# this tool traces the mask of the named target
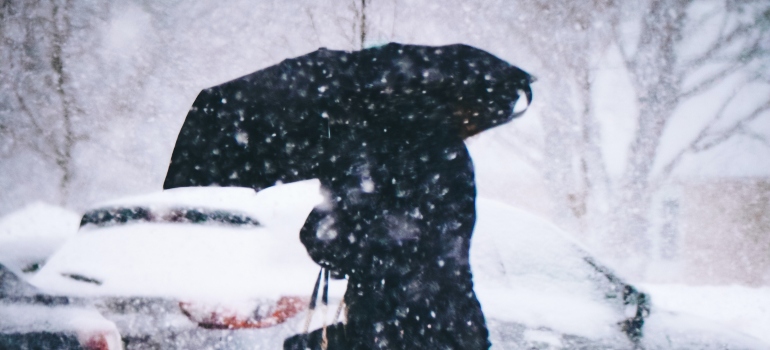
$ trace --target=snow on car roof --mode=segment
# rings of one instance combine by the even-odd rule
[[[309,180],[292,183],[275,185],[257,192],[251,188],[206,186],[208,187],[185,187],[169,189],[163,191],[117,199],[100,203],[92,207],[93,209],[113,207],[149,207],[154,208],[175,207],[200,208],[229,211],[237,213],[243,213],[263,221],[267,221],[279,224],[281,218],[274,216],[294,207],[312,207],[322,202],[323,198],[320,193],[318,180]]]
[[[162,191],[128,197],[108,201],[100,203],[93,207],[142,206],[169,206],[186,205],[196,207],[218,208],[225,209],[243,210],[249,207],[255,203],[257,193],[254,189],[237,187],[224,187],[208,186],[206,187],[184,187],[164,190]]]
[[[64,245],[32,280],[33,284],[45,290],[74,295],[153,296],[179,298],[212,299],[273,298],[283,295],[308,296],[320,268],[310,259],[299,239],[298,233],[310,211],[321,200],[318,181],[312,180],[271,187],[258,193],[246,188],[208,187],[186,188],[107,202],[100,206],[200,207],[249,213],[267,224],[258,226],[216,226],[191,223],[174,223],[154,222],[91,228],[83,230]]]

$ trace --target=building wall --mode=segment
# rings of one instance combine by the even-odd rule
[[[678,260],[681,264],[681,280],[688,283],[770,285],[770,178],[745,178],[741,179],[730,179],[690,181],[683,185],[679,222],[680,235]]]

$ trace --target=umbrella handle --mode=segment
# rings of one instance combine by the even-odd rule
[[[322,274],[324,270],[322,267],[318,275],[311,297],[308,308],[308,312],[303,330],[303,333],[308,333],[309,327],[316,305],[318,293],[321,281]]]

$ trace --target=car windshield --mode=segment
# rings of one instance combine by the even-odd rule
[[[103,208],[92,210],[84,214],[81,221],[80,226],[93,225],[100,227],[119,225],[130,223],[181,223],[204,224],[214,224],[238,226],[260,226],[260,223],[255,219],[244,214],[219,210],[213,210],[198,208],[168,208],[158,209],[136,206],[138,207],[121,207]]]

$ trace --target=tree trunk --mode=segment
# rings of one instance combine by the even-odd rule
[[[636,93],[639,110],[637,130],[629,150],[626,166],[613,201],[612,222],[608,247],[610,254],[628,262],[627,267],[636,275],[644,272],[644,263],[650,255],[651,241],[649,236],[650,219],[653,196],[650,180],[652,176],[663,133],[676,105],[679,92],[679,84],[675,72],[677,62],[676,45],[680,39],[682,25],[688,0],[652,0],[644,18],[635,57],[627,63]]]
[[[360,23],[360,49],[364,49],[367,35],[366,11],[366,0],[361,0]]]
[[[60,180],[61,205],[66,206],[69,202],[69,197],[73,176],[73,152],[76,140],[73,131],[72,110],[71,99],[67,92],[67,87],[68,79],[64,65],[64,56],[63,49],[69,36],[69,24],[68,11],[71,6],[71,0],[67,0],[62,8],[58,3],[53,6],[53,43],[51,61],[52,68],[56,75],[56,79],[54,89],[60,100],[63,126],[63,133],[61,143],[55,151],[56,164],[60,169],[62,173]]]

